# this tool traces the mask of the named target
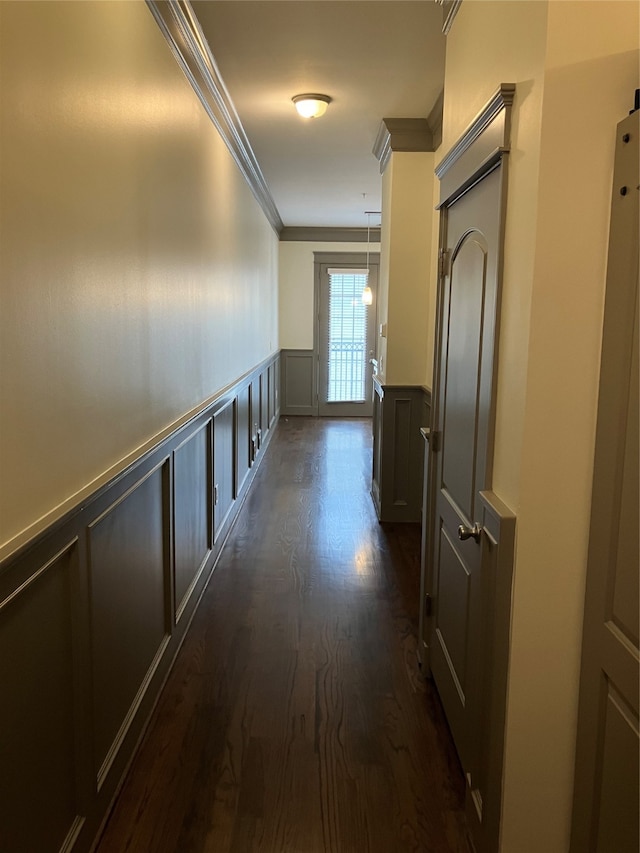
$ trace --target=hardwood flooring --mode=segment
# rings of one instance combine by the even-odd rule
[[[379,525],[370,499],[371,441],[369,420],[282,419],[202,600],[99,845],[97,853],[248,853],[255,850],[270,853],[470,853],[463,816],[463,779],[437,695],[420,674],[416,658],[419,563],[419,527],[412,525]]]

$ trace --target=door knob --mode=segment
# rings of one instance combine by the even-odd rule
[[[476,522],[471,528],[461,524],[458,528],[458,538],[463,541],[472,538],[479,544],[480,540],[482,529],[478,523]]]

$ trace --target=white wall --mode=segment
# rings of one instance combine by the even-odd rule
[[[313,349],[314,343],[314,252],[345,252],[366,253],[367,243],[286,241],[279,244],[279,346],[283,349]],[[370,253],[380,252],[380,243],[370,242]]]
[[[7,553],[116,471],[131,454],[158,436],[277,348],[277,238],[175,60],[145,3],[2,3],[0,56],[2,141],[0,205],[2,240],[0,307],[0,556]]]

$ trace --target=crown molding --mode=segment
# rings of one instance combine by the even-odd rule
[[[289,227],[285,226],[280,233],[280,241],[331,242],[367,242],[367,228],[349,227]],[[371,243],[380,243],[380,227],[370,228],[369,239]]]
[[[513,103],[515,95],[515,84],[508,84],[502,83],[498,89],[455,144],[449,151],[435,169],[436,175],[441,179],[462,156],[500,116],[504,110],[506,114],[506,118],[510,118],[510,109]],[[499,143],[502,150],[508,150],[510,131],[510,122],[502,123]]]
[[[442,31],[446,36],[451,29],[455,17],[463,0],[436,0],[437,3],[443,7]]]
[[[473,183],[477,175],[486,173],[491,164],[496,164],[510,149],[511,113],[517,87],[512,83],[503,83],[436,167],[435,173],[440,181],[440,206]]]
[[[373,153],[380,162],[380,172],[383,173],[389,161],[392,152],[396,151],[407,152],[428,152],[434,150],[433,135],[426,118],[383,118],[373,147]]]
[[[283,228],[283,223],[270,191],[235,108],[189,0],[146,0],[147,5],[169,45],[174,56],[226,145],[273,229],[279,234]]]

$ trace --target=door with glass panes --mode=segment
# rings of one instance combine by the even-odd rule
[[[353,262],[321,263],[317,265],[317,326],[316,349],[318,361],[318,415],[323,416],[352,417],[370,417],[372,413],[372,360],[375,350],[376,299],[378,278],[378,255],[370,256],[368,268],[359,257],[354,257]],[[363,297],[363,292],[367,286],[371,291],[371,304],[367,304]]]

